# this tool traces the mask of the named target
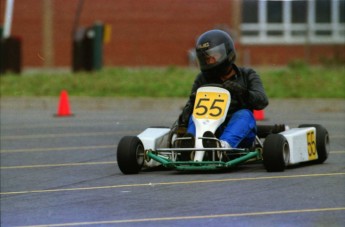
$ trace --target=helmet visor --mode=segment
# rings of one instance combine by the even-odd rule
[[[201,70],[206,70],[218,65],[224,61],[227,57],[225,44],[223,43],[219,45],[206,50],[200,49],[197,50],[197,55],[199,63]]]

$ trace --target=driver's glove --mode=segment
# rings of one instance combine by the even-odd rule
[[[193,111],[193,109],[195,98],[195,93],[192,93],[187,103],[183,109],[183,110],[178,119],[178,128],[186,131],[186,129],[188,126],[189,119]]]
[[[224,82],[223,85],[224,88],[230,91],[231,94],[241,95],[240,96],[244,95],[248,93],[247,89],[243,87],[239,84],[235,82],[228,80]]]
[[[179,127],[186,127],[188,126],[188,122],[191,114],[192,114],[192,107],[194,106],[192,106],[188,103],[184,108],[178,119],[178,123]]]
[[[188,125],[189,114],[184,110],[180,115],[178,119],[178,123],[177,125],[176,132],[179,137],[184,135],[186,133]]]

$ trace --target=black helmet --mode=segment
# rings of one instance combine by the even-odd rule
[[[236,58],[236,54],[234,44],[230,36],[226,32],[219,30],[211,30],[202,34],[198,39],[196,43],[196,52],[199,64],[200,70],[204,73],[210,76],[215,77],[213,76],[219,77],[228,73],[229,66],[233,64]]]

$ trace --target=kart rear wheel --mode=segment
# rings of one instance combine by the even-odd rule
[[[263,147],[263,155],[262,153],[264,168],[269,172],[279,172],[284,171],[289,161],[290,153],[289,145],[286,139],[283,135],[279,134],[272,134],[268,135],[264,142]]]
[[[143,165],[144,161],[144,156],[145,154],[144,147],[141,141],[138,137],[134,136],[124,136],[120,141],[118,145],[117,152],[117,161],[119,168],[123,174],[138,174],[141,169]]]
[[[328,131],[321,125],[315,124],[301,124],[303,125],[299,125],[299,128],[311,127],[315,127],[316,131],[316,148],[318,156],[318,159],[314,162],[320,164],[324,162],[328,157],[330,150],[330,143]]]

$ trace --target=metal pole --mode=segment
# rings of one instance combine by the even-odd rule
[[[6,3],[6,7],[4,21],[4,25],[3,38],[5,39],[10,37],[12,21],[13,9],[14,4],[14,0],[7,0]]]
[[[82,12],[84,1],[85,0],[79,0],[77,7],[76,15],[75,15],[73,27],[72,30],[73,28],[72,34],[74,40],[76,33],[79,23],[80,17]]]

